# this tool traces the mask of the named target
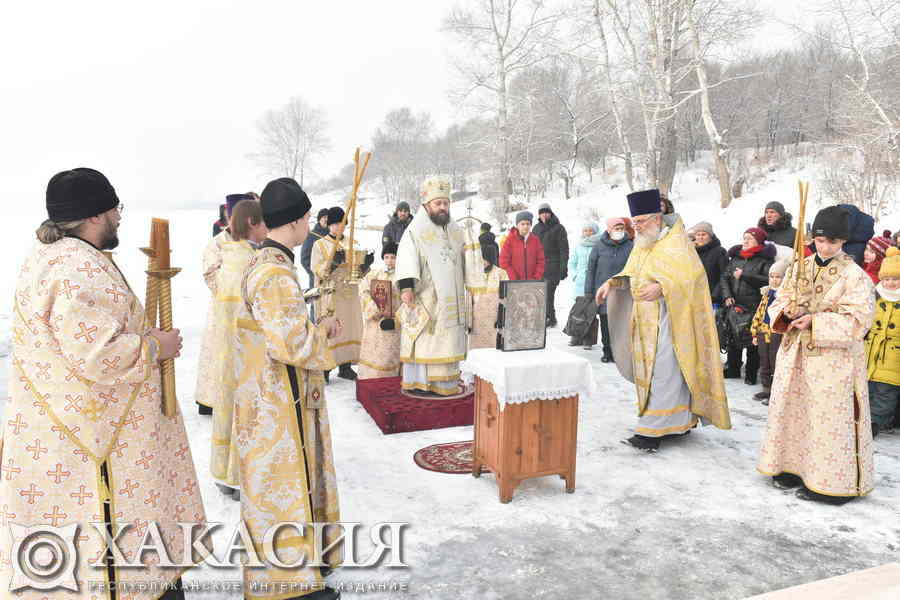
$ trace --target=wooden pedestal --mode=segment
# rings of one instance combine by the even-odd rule
[[[566,492],[574,493],[575,479],[578,409],[578,396],[555,400],[535,400],[520,404],[507,404],[502,413],[491,383],[476,377],[475,400],[475,442],[473,456],[473,477],[480,477],[482,465],[490,468],[498,479],[500,502],[510,503],[515,489],[523,479],[557,474],[566,481]]]

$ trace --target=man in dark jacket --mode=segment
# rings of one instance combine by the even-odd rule
[[[845,209],[849,213],[850,232],[850,236],[843,246],[843,251],[847,254],[851,255],[859,266],[863,268],[865,248],[868,242],[874,235],[874,218],[863,212],[855,206],[848,204],[842,204],[838,207]]]
[[[712,304],[716,305],[722,303],[720,279],[728,263],[728,258],[726,250],[722,248],[720,240],[715,235],[711,224],[707,222],[700,222],[692,228],[694,240],[699,257],[706,271]]]
[[[315,283],[314,275],[311,269],[311,255],[313,246],[317,240],[327,235],[329,231],[327,223],[328,217],[328,208],[322,208],[317,215],[317,222],[313,229],[312,229],[301,247],[300,260],[302,266],[308,274],[310,282],[309,287],[314,287]]]
[[[633,242],[626,233],[625,221],[621,218],[611,218],[606,221],[606,230],[592,250],[588,262],[585,284],[585,294],[595,297],[598,289],[609,279],[623,270],[633,247]],[[601,362],[607,363],[614,360],[609,331],[606,303],[601,303],[598,312],[600,320],[602,351]]]
[[[496,237],[491,230],[491,225],[485,222],[481,224],[480,228],[479,243],[482,248],[489,246],[493,246],[495,253],[499,261],[499,255],[500,251],[499,246],[496,241]]]
[[[555,293],[560,281],[565,280],[568,274],[567,269],[569,254],[567,232],[551,209],[549,204],[544,203],[539,206],[539,222],[535,225],[533,232],[541,241],[544,250],[545,264],[544,279],[547,283],[547,327],[555,327],[557,323],[555,308]]]
[[[409,204],[404,201],[400,201],[397,205],[394,213],[383,230],[382,241],[382,247],[390,242],[399,245],[402,236],[411,221],[411,213]]]
[[[727,366],[725,370],[725,378],[740,378],[743,348],[747,349],[747,356],[744,381],[749,385],[756,385],[759,363],[759,355],[756,347],[752,345],[749,327],[761,299],[761,288],[768,284],[768,273],[777,255],[775,245],[766,242],[766,233],[760,228],[750,228],[744,234],[744,243],[731,248],[728,253],[730,261],[721,277],[721,292],[725,304],[742,318],[729,318],[731,323],[740,323],[740,331],[733,331],[734,335],[745,339],[745,344],[737,341],[728,347]]]
[[[792,215],[786,212],[783,204],[777,201],[773,201],[766,204],[764,215],[759,221],[757,226],[766,232],[768,241],[782,246],[793,247],[796,235],[796,230],[792,225]]]

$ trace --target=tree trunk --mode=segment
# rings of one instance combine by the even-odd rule
[[[714,122],[710,105],[707,74],[701,54],[700,39],[692,13],[689,12],[687,21],[694,53],[695,69],[700,87],[701,110],[704,124],[709,138],[720,189],[720,203],[722,208],[727,208],[732,200],[732,191],[730,183],[730,176],[727,163],[727,148],[723,142]]]

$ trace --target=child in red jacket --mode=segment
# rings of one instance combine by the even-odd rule
[[[516,225],[510,231],[502,248],[500,256],[500,267],[505,270],[511,280],[542,280],[544,273],[545,261],[543,247],[539,238],[531,233],[533,214],[527,211],[521,211],[516,216]]]

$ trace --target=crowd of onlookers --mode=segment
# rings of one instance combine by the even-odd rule
[[[797,231],[792,216],[779,201],[768,202],[758,222],[745,230],[739,243],[725,248],[709,222],[699,222],[687,230],[705,270],[722,351],[726,354],[724,373],[725,379],[742,379],[746,384],[763,386],[753,398],[768,405],[781,336],[771,329],[767,311],[791,264]],[[602,225],[589,221],[581,224],[579,242],[570,250],[567,231],[548,203],[539,205],[537,220],[529,210],[517,213],[514,226],[497,238],[488,223],[482,223],[479,241],[486,261],[503,269],[511,280],[545,280],[547,284],[547,327],[556,327],[555,295],[560,281],[572,277],[574,305],[568,323],[576,311],[586,311],[579,317],[595,320],[595,328],[570,336],[570,345],[591,349],[599,343],[602,349],[601,362],[613,361],[605,304],[598,306],[592,300],[605,281],[623,270],[634,244],[635,233],[630,218],[610,218]],[[900,250],[889,250],[900,245],[900,233],[875,235],[873,218],[852,205],[840,205],[849,213],[850,235],[843,248],[871,278],[876,287],[876,320],[868,336],[870,393],[874,419],[883,428],[889,428],[894,419],[893,408],[900,396],[900,344],[895,344],[894,330],[900,326]],[[384,231],[384,241],[398,242],[411,217],[408,204],[401,202]],[[660,209],[663,214],[675,213],[672,203],[663,195]],[[803,248],[808,257],[815,250],[808,234]],[[876,414],[880,405],[884,414]]]

